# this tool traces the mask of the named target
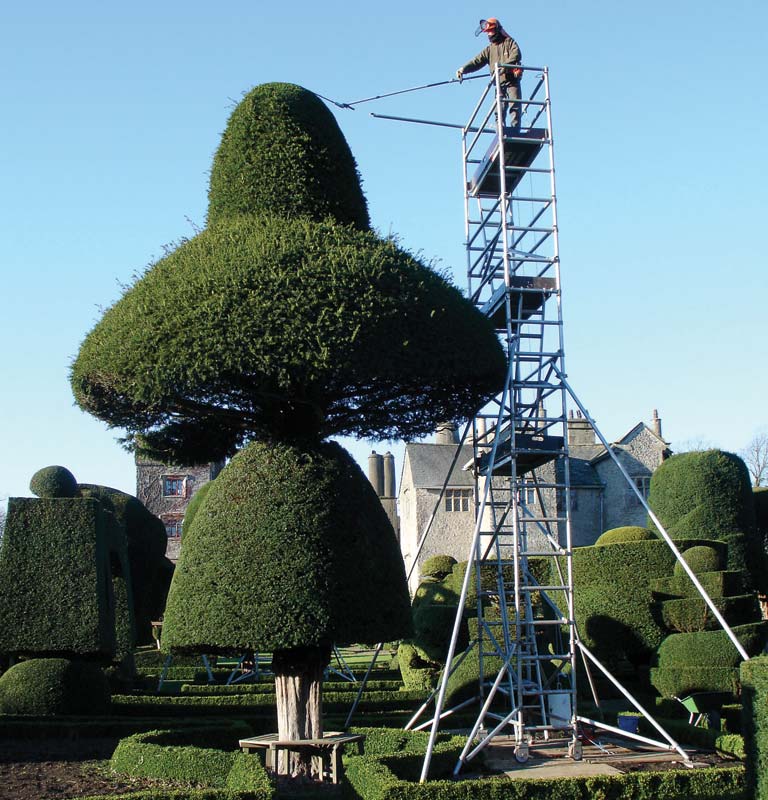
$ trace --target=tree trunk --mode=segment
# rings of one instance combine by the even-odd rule
[[[272,669],[275,675],[276,698],[279,739],[286,740],[318,739],[323,737],[322,712],[322,685],[325,668],[330,661],[330,648],[317,647],[278,650],[273,653]],[[276,766],[278,773],[305,779],[322,778],[318,763],[313,770],[312,757],[307,753],[291,753],[287,759],[282,753]]]

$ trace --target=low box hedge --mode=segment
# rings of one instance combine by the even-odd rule
[[[208,685],[186,684],[181,687],[182,694],[197,695],[275,695],[275,682],[259,682],[224,685]],[[367,682],[363,697],[367,697],[371,692],[396,693],[404,689],[402,681],[398,680],[383,681],[377,680],[372,680]],[[331,694],[348,694],[354,697],[358,692],[361,684],[344,681],[326,681],[323,686],[324,696]]]
[[[252,734],[251,729],[243,725],[214,730],[211,726],[184,730],[157,730],[135,735],[120,741],[110,761],[111,768],[116,772],[134,777],[146,777],[214,788],[224,788],[245,792],[255,800],[272,800],[275,791],[259,758],[238,751],[238,740]]]
[[[441,779],[448,775],[457,760],[459,749],[449,744],[435,750],[432,761],[431,780],[424,784],[417,783],[422,758],[407,754],[401,754],[385,757],[349,757],[345,771],[351,787],[349,797],[355,800],[597,800],[719,800],[747,800],[743,767],[715,768],[634,773],[576,778],[520,779],[497,777],[457,781]]]

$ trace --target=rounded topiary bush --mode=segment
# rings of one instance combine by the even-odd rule
[[[703,573],[720,571],[723,567],[722,558],[720,553],[715,547],[700,545],[691,547],[684,551],[683,556],[691,570],[697,575]],[[684,575],[685,571],[681,563],[676,561],[673,573],[676,576]]]
[[[451,556],[447,555],[436,555],[426,560],[421,567],[421,575],[423,579],[429,577],[441,580],[451,573],[457,560]]]
[[[30,481],[30,490],[37,496],[41,498],[72,498],[78,496],[78,484],[72,473],[65,466],[51,465],[38,470],[32,477]]]
[[[46,716],[73,714],[98,714],[108,712],[110,704],[110,691],[107,679],[100,667],[93,663],[60,659],[33,659],[15,664],[0,677],[0,713],[7,714]]]
[[[596,540],[595,545],[607,545],[611,544],[651,540],[657,538],[653,531],[639,526],[622,526],[605,532]]]

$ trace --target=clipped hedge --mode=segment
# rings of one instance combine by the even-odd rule
[[[728,597],[740,594],[743,589],[743,577],[741,572],[733,571],[719,571],[715,572],[697,574],[697,578],[707,593],[712,598]],[[699,598],[700,594],[688,575],[677,575],[672,577],[657,578],[651,581],[651,587],[654,594],[660,599],[689,598]]]
[[[657,651],[658,666],[651,670],[651,682],[662,695],[680,697],[693,692],[738,692],[738,669],[742,658],[724,630],[672,634],[666,638]],[[748,654],[758,653],[762,648],[768,632],[768,623],[761,622],[733,627],[733,631]]]
[[[182,730],[158,730],[134,735],[120,741],[111,759],[110,766],[116,772],[134,777],[144,777],[247,792],[255,800],[266,800],[274,797],[274,790],[260,759],[240,752],[236,748],[239,739],[252,735],[251,729],[242,723],[224,728],[206,727]]]
[[[721,626],[702,597],[691,597],[662,601],[661,606],[662,619],[665,627],[674,632],[691,632],[717,629]],[[724,617],[731,627],[750,623],[760,616],[755,595],[750,594],[723,598],[712,598],[717,609]]]
[[[91,663],[52,658],[48,659],[34,659],[18,663],[6,671],[0,678],[0,713],[11,715],[28,715],[45,716],[108,713],[110,706],[110,691],[106,677],[99,666]]]
[[[298,86],[285,83],[269,83],[257,87],[248,93],[232,113],[213,161],[210,181],[208,223],[242,214],[265,213],[286,217],[306,216],[319,221],[330,215],[341,222],[364,230],[370,227],[367,207],[352,153],[333,115],[316,95]]]
[[[437,555],[427,559],[421,566],[421,574],[422,578],[431,577],[440,580],[451,574],[453,567],[457,564],[457,560],[453,557],[449,555]]]
[[[749,796],[757,800],[768,800],[768,656],[763,655],[741,664],[740,673],[742,688],[743,716],[742,720],[746,754],[746,779]]]
[[[21,656],[101,657],[108,660],[115,650],[115,639],[107,515],[96,500],[76,498],[10,498],[5,529],[0,550],[0,652]]]
[[[663,540],[640,540],[597,546],[575,548],[573,556],[575,616],[580,634],[585,643],[603,661],[614,665],[625,659],[637,664],[647,658],[663,640],[665,631],[653,612],[652,580],[671,574],[676,558]]]
[[[653,540],[658,538],[654,532],[650,529],[638,526],[622,526],[605,532],[596,540],[595,544],[600,546],[619,543],[624,543],[642,541]]]
[[[162,521],[148,510],[140,500],[134,496],[110,487],[91,484],[79,484],[80,495],[97,499],[112,509],[116,521],[121,530],[120,537],[122,541],[120,551],[128,565],[122,569],[124,574],[130,573],[131,606],[134,620],[136,640],[139,645],[149,644],[153,642],[151,622],[160,618],[163,613],[174,565],[165,556],[167,544],[167,535]]]
[[[368,642],[390,641],[411,633],[410,606],[404,568],[392,527],[371,484],[349,454],[335,443],[299,446],[274,442],[254,442],[232,459],[212,485],[205,504],[205,515],[197,514],[185,541],[168,598],[162,637],[163,649],[185,652],[220,653],[263,651],[329,645],[333,642]]]
[[[505,776],[457,781],[445,780],[458,757],[459,749],[449,744],[435,748],[429,782],[422,784],[416,782],[422,759],[409,754],[397,754],[386,757],[353,757],[348,760],[346,772],[355,800],[596,800],[734,800],[747,800],[744,789],[744,769],[739,767],[644,772],[576,778],[528,779],[510,779]]]
[[[756,519],[749,474],[744,462],[734,454],[718,450],[690,452],[674,455],[662,463],[652,475],[648,503],[674,540],[708,537],[728,543],[728,569],[745,571],[752,587],[765,589],[768,584],[765,555],[756,528]]]

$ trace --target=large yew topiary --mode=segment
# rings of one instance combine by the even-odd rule
[[[313,438],[349,434],[378,438],[422,436],[435,429],[440,420],[464,416],[503,381],[504,357],[490,325],[454,287],[392,243],[332,222],[315,223],[307,219],[251,217],[227,221],[198,235],[156,265],[106,314],[87,338],[73,367],[72,382],[79,405],[111,424],[144,433],[144,444],[165,460],[186,463],[229,456],[249,437]]]
[[[434,430],[441,421],[468,417],[502,386],[507,362],[490,324],[454,287],[411,254],[371,232],[354,160],[331,115],[316,96],[297,86],[270,83],[248,94],[231,117],[212,168],[208,228],[151,267],[104,316],[87,337],[72,368],[71,382],[78,405],[112,425],[127,429],[129,442],[170,463],[200,463],[233,455],[244,443],[256,441],[232,463],[227,481],[222,473],[201,503],[184,540],[182,561],[172,586],[164,628],[164,644],[179,650],[222,651],[254,646],[274,648],[280,738],[312,738],[322,734],[319,691],[332,640],[397,638],[410,632],[404,576],[394,536],[366,480],[343,453],[321,442],[330,435],[413,438]]]

